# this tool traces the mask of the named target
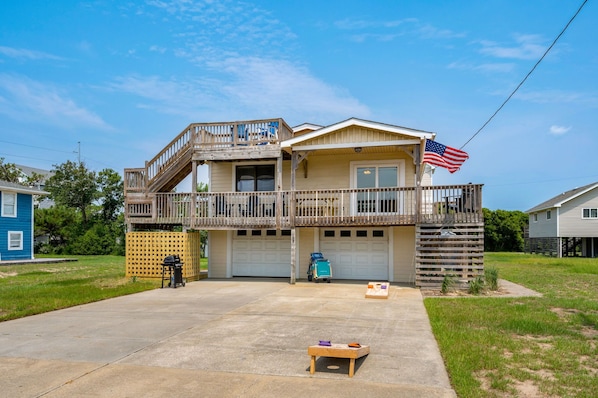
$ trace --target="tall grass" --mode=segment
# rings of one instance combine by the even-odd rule
[[[519,396],[598,397],[598,260],[579,258],[557,259],[540,256],[510,253],[485,253],[485,264],[487,268],[496,267],[502,278],[542,293],[544,297],[525,297],[515,298],[481,297],[449,299],[434,297],[425,299],[425,304],[454,388],[460,397],[515,397]]]

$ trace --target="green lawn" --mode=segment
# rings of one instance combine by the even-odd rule
[[[549,397],[598,397],[598,260],[578,258],[560,259],[513,253],[486,253],[485,264],[499,269],[499,277],[525,286],[542,293],[544,297],[524,298],[477,297],[430,297],[424,301],[452,383],[459,397],[516,397],[520,396]],[[6,266],[0,266],[0,321],[16,318],[156,288],[160,286],[160,281],[125,278],[125,258],[113,256],[78,256],[76,262]],[[206,268],[207,262],[202,259],[202,269]]]
[[[79,261],[47,264],[26,264],[7,266],[0,266],[0,321],[13,319],[113,297],[135,293],[159,287],[160,280],[147,281],[125,277],[125,257],[119,256],[68,256],[77,258]]]
[[[485,265],[499,268],[499,278],[520,284],[542,293],[544,297],[524,298],[475,297],[457,298],[425,298],[425,304],[454,388],[459,397],[516,397],[520,396],[549,397],[598,397],[598,260],[581,258],[560,259],[514,253],[485,253]]]

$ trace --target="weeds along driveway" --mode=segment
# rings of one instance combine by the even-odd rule
[[[416,386],[438,392],[440,396],[454,396],[418,289],[391,285],[388,299],[365,299],[366,283],[344,283],[337,281],[331,284],[299,283],[290,286],[286,281],[234,280],[206,280],[190,283],[184,288],[155,290],[21,319],[0,323],[0,370],[12,358],[86,363],[92,370],[110,366],[143,366],[155,369],[178,369],[190,371],[221,372],[220,375],[245,375],[307,379],[348,380],[348,360],[318,358],[315,375],[310,375],[307,347],[323,340],[341,343],[356,341],[370,346],[371,354],[357,361],[355,375],[351,382],[375,383],[400,390],[401,386]],[[69,375],[68,389],[84,383],[86,377],[93,378],[93,371],[81,369],[82,376]],[[6,376],[6,372],[0,372],[0,383],[6,387]],[[39,386],[41,392],[53,386]],[[23,377],[32,377],[22,368]],[[15,387],[14,395],[22,392]]]

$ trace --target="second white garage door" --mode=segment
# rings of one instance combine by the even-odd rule
[[[345,228],[335,229],[321,228],[320,233],[320,246],[322,254],[331,261],[333,272],[333,279],[350,279],[380,281],[388,281],[388,231],[384,228],[367,228],[355,229]]]
[[[279,277],[290,277],[290,256],[291,252],[290,235],[290,231],[260,230],[248,230],[246,231],[236,231],[233,240],[232,266],[233,270],[233,276]]]

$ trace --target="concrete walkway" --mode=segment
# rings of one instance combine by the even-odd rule
[[[429,323],[419,289],[391,285],[388,299],[365,299],[366,284],[334,282],[330,284],[301,282],[290,286],[285,280],[202,280],[177,289],[160,289],[11,321],[0,323],[0,384],[3,396],[22,397],[165,397],[207,397],[455,397]],[[371,354],[356,361],[355,377],[348,378],[348,359],[317,358],[315,375],[310,375],[307,348],[320,340],[330,340],[335,343],[359,342],[370,346]]]

